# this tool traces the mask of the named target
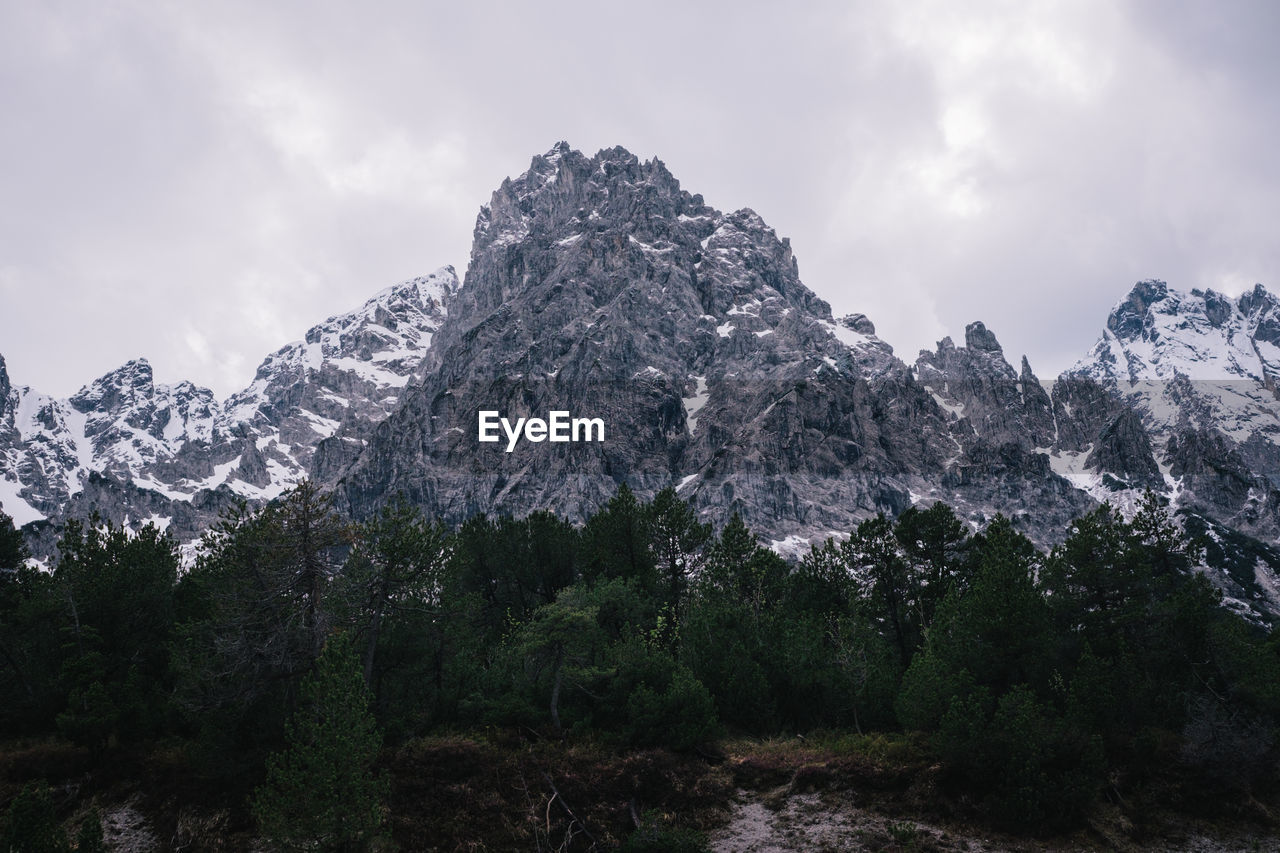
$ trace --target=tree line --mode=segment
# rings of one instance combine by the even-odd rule
[[[113,750],[170,737],[187,744],[199,773],[244,793],[264,834],[286,845],[302,837],[324,849],[360,849],[378,835],[387,783],[375,769],[379,748],[438,731],[498,726],[539,738],[590,735],[626,747],[709,751],[720,736],[837,731],[922,733],[948,784],[971,793],[993,820],[1017,829],[1068,829],[1109,785],[1134,784],[1174,766],[1211,784],[1247,791],[1274,781],[1274,734],[1280,718],[1280,649],[1274,636],[1230,613],[1197,567],[1200,553],[1153,494],[1129,521],[1107,504],[1073,522],[1061,544],[1043,553],[1002,516],[975,532],[942,503],[870,519],[791,564],[763,545],[737,516],[716,531],[670,488],[643,502],[625,487],[580,527],[544,511],[520,519],[477,516],[452,530],[401,502],[358,524],[340,517],[316,486],[306,482],[261,509],[240,506],[207,533],[190,570],[182,572],[176,542],[152,525],[133,533],[105,523],[68,523],[51,573],[28,567],[20,533],[0,514],[0,696],[0,725],[9,736],[58,734],[105,761]]]

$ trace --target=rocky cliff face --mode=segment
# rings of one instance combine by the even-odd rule
[[[722,213],[682,189],[660,161],[642,162],[621,148],[586,157],[562,144],[533,161],[528,172],[504,183],[478,217],[468,275],[434,344],[422,385],[408,388],[399,409],[382,424],[340,486],[345,503],[359,516],[398,492],[453,521],[478,512],[524,513],[543,506],[579,518],[593,510],[625,482],[643,496],[672,484],[710,520],[723,520],[734,511],[778,543],[846,531],[858,520],[879,511],[899,512],[915,500],[946,499],[984,515],[1001,510],[1024,518],[1028,526],[1058,523],[1090,503],[1030,450],[1052,433],[1049,398],[1029,371],[1024,395],[992,335],[976,323],[966,352],[941,358],[927,384],[918,380],[862,315],[836,320],[825,303],[802,284],[790,246],[750,210]],[[608,439],[604,444],[522,444],[512,451],[476,440],[481,410],[495,410],[512,421],[560,410],[605,421]],[[969,404],[980,423],[951,414]],[[1018,397],[1018,412],[1005,412],[1010,393]],[[1018,431],[1029,424],[1037,430],[1029,440]]]
[[[941,406],[961,419],[963,432],[997,445],[1013,443],[1027,449],[1051,446],[1054,441],[1054,419],[1049,395],[1023,356],[1020,374],[1007,362],[995,335],[979,321],[967,326],[965,347],[956,347],[949,337],[938,343],[936,353],[922,352],[916,362],[917,377]]]

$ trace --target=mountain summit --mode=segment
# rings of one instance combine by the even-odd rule
[[[583,520],[625,484],[645,499],[671,486],[709,522],[737,514],[784,552],[848,530],[871,515],[944,500],[975,527],[1001,512],[1042,545],[1059,540],[1069,522],[1104,500],[1129,509],[1148,488],[1163,496],[1208,543],[1214,579],[1240,610],[1280,614],[1280,399],[1280,317],[1276,299],[1260,286],[1235,299],[1209,291],[1180,292],[1159,281],[1141,281],[1112,310],[1092,351],[1050,385],[1039,380],[1025,356],[1013,367],[993,331],[973,321],[960,345],[947,338],[906,365],[862,314],[839,318],[802,282],[791,246],[750,209],[724,213],[683,189],[663,164],[613,147],[589,157],[561,142],[499,187],[477,216],[469,266],[461,286],[451,268],[383,290],[352,313],[331,318],[264,360],[250,387],[222,402],[193,384],[157,385],[145,360],[132,361],[61,401],[12,383],[0,359],[0,506],[25,527],[36,553],[51,554],[61,519],[97,512],[118,523],[155,520],[188,543],[233,500],[267,501],[307,476],[330,488],[352,517],[364,517],[400,495],[452,523],[481,512],[521,515],[540,508]],[[555,423],[599,423],[604,440],[558,441]],[[511,432],[481,441],[481,416]]]
[[[1090,353],[1064,376],[1064,383],[1090,379],[1106,391],[1109,399],[1139,415],[1171,494],[1185,507],[1193,507],[1229,524],[1273,540],[1277,536],[1280,476],[1280,402],[1276,383],[1280,373],[1280,303],[1261,285],[1233,300],[1211,290],[1176,291],[1160,280],[1139,282],[1111,312],[1101,337]]]
[[[1024,447],[1006,451],[983,443],[968,424],[958,424],[861,315],[835,320],[828,305],[802,284],[791,246],[750,209],[725,214],[685,191],[659,160],[643,161],[619,147],[588,157],[561,144],[533,160],[527,172],[503,183],[477,218],[470,268],[433,346],[422,384],[408,389],[399,408],[378,429],[340,487],[347,505],[358,515],[399,493],[454,522],[477,512],[524,513],[540,507],[583,518],[624,483],[643,496],[673,485],[707,517],[723,520],[733,511],[777,541],[840,532],[871,513],[901,511],[917,499],[936,497],[1020,514],[1030,506],[1058,522],[1088,503]],[[477,415],[487,409],[514,420],[556,410],[603,419],[610,437],[601,445],[532,444],[513,453],[477,441]],[[986,359],[1004,363],[994,336],[984,331],[975,338]]]

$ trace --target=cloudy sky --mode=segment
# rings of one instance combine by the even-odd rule
[[[15,382],[61,396],[132,357],[147,356],[161,382],[189,378],[224,395],[248,384],[260,359],[329,315],[352,309],[382,287],[447,264],[465,268],[476,211],[500,182],[562,138],[587,153],[616,144],[665,162],[686,188],[722,210],[750,207],[793,243],[804,281],[842,313],[864,311],[904,358],[980,318],[997,333],[1012,360],[1025,351],[1042,378],[1055,374],[1092,346],[1111,306],[1140,278],[1236,293],[1258,281],[1280,291],[1280,104],[1279,4],[1271,2],[813,2],[798,12],[771,2],[530,3],[52,2],[0,5],[0,348]]]

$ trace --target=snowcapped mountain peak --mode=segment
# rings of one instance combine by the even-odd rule
[[[1026,357],[1022,357],[1020,374],[1007,361],[998,339],[980,320],[965,326],[965,347],[959,347],[948,337],[938,342],[936,352],[921,351],[915,365],[917,380],[927,389],[939,406],[977,435],[994,444],[1019,444],[1027,450],[1052,444],[1054,431],[1050,400]]]
[[[1152,305],[1167,300],[1169,292],[1166,282],[1158,280],[1145,280],[1136,283],[1127,296],[1113,307],[1107,322],[1107,328],[1120,339],[1132,339],[1141,335]]]
[[[1166,381],[1182,375],[1194,380],[1231,380],[1246,379],[1262,382],[1278,372],[1271,366],[1280,364],[1280,347],[1267,338],[1280,342],[1280,319],[1277,315],[1275,302],[1261,285],[1235,301],[1212,290],[1177,291],[1160,280],[1138,282],[1126,297],[1111,312],[1101,338],[1087,356],[1072,369],[1072,374],[1087,375],[1102,381]]]
[[[1122,406],[1138,415],[1150,438],[1150,450],[1173,499],[1178,504],[1270,537],[1275,535],[1277,509],[1280,505],[1280,385],[1280,311],[1275,300],[1261,284],[1235,299],[1209,289],[1182,291],[1155,280],[1138,282],[1110,314],[1100,340],[1059,382],[1064,389],[1084,387],[1092,381],[1104,400],[1091,406],[1100,411]]]
[[[478,214],[465,287],[450,267],[385,288],[351,312],[329,317],[263,360],[250,386],[222,402],[192,383],[157,384],[146,360],[131,361],[60,401],[11,384],[0,358],[0,506],[28,529],[51,553],[59,520],[101,511],[115,523],[158,520],[187,542],[236,499],[269,500],[307,477],[336,489],[338,504],[358,518],[398,493],[448,521],[483,512],[557,511],[583,519],[625,482],[643,497],[672,485],[708,520],[734,512],[777,541],[827,536],[873,514],[944,499],[976,525],[1000,511],[1042,542],[1101,499],[1132,503],[1143,487],[1163,491],[1172,504],[1274,541],[1280,527],[1280,303],[1260,285],[1236,299],[1211,291],[1179,291],[1160,280],[1139,281],[1111,311],[1094,351],[1048,391],[1025,358],[1012,363],[984,323],[969,323],[959,345],[948,338],[907,367],[863,314],[834,319],[829,305],[802,284],[790,243],[749,208],[725,214],[684,190],[662,163],[613,147],[589,157],[558,142],[518,177],[505,179]],[[544,443],[514,453],[475,444],[477,412],[493,408],[518,417],[565,409],[606,423],[610,439],[572,450]]]
[[[1247,316],[1256,317],[1274,310],[1280,303],[1262,284],[1257,283],[1252,290],[1241,295],[1238,300],[1239,309]]]
[[[354,312],[329,318],[323,323],[309,329],[303,343],[308,349],[308,365],[315,367],[316,354],[311,348],[319,345],[320,360],[350,358],[363,362],[388,362],[408,358],[416,364],[445,315],[445,303],[458,289],[458,278],[452,267],[445,267],[428,276],[412,279],[382,290]],[[387,377],[385,384],[398,384],[400,380]]]
[[[566,155],[572,153],[572,149],[567,141],[559,141],[544,154],[533,159],[530,171],[545,174],[549,171],[553,172],[557,169],[559,161]]]
[[[152,367],[144,357],[127,362],[83,387],[70,398],[70,402],[78,411],[87,412],[96,409],[114,409],[135,404],[152,396],[154,392],[154,383]]]
[[[304,410],[311,429],[325,437],[334,433],[347,408],[345,393],[356,385],[373,400],[388,400],[404,387],[421,362],[447,312],[446,304],[458,290],[459,282],[453,267],[444,267],[427,276],[412,279],[382,290],[353,312],[332,317],[308,330],[303,340],[279,349],[260,364],[254,382],[226,402],[224,424],[228,430],[240,423],[278,425]],[[305,386],[310,390],[300,397],[292,390]]]

